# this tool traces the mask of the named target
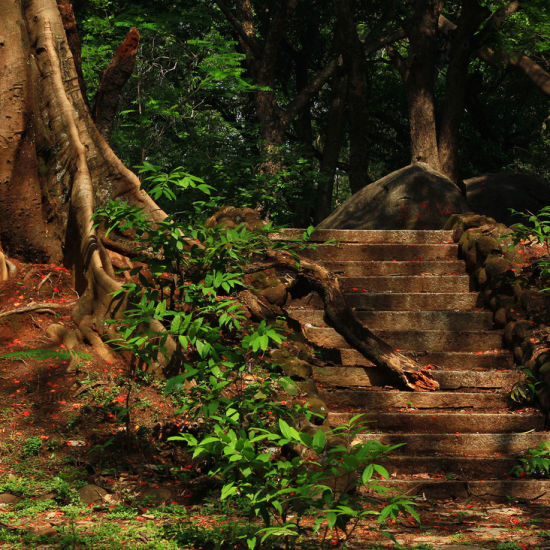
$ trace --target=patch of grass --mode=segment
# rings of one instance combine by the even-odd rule
[[[22,453],[22,457],[25,458],[38,455],[42,449],[44,444],[43,440],[38,436],[33,436],[27,438],[24,443]]]

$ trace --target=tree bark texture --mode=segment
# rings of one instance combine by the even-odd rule
[[[517,52],[513,53],[509,53],[502,51],[495,51],[488,46],[479,50],[478,54],[481,59],[493,65],[513,68],[521,72],[526,76],[546,95],[550,95],[550,74],[544,68],[529,57],[524,54]]]
[[[72,270],[80,298],[73,312],[73,317],[88,340],[103,349],[97,333],[103,326],[103,319],[110,314],[113,305],[110,293],[120,288],[106,254],[100,254],[100,244],[93,225],[92,216],[95,208],[117,197],[142,207],[152,220],[161,219],[166,215],[140,187],[138,177],[125,167],[112,151],[96,127],[84,100],[71,50],[56,0],[11,0],[0,5],[0,206],[3,215],[0,219],[0,238],[5,252],[28,261],[63,263]]]

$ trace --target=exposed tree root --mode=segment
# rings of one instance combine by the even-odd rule
[[[75,333],[75,332],[59,324],[51,324],[46,331],[47,336],[56,344],[64,346],[68,351],[74,351],[79,347],[79,342]],[[79,361],[78,356],[72,355],[67,370],[70,372],[77,370],[77,364]]]
[[[337,278],[328,270],[312,261],[301,258],[298,267],[294,257],[288,253],[270,249],[267,253],[268,260],[272,261],[272,265],[296,273],[299,278],[305,279],[310,287],[318,292],[324,301],[325,312],[328,320],[335,329],[342,335],[351,346],[359,351],[368,359],[387,372],[396,387],[409,390],[420,391],[431,391],[439,389],[439,384],[430,375],[425,368],[411,359],[397,352],[390,346],[362,325],[353,312],[346,304]]]
[[[33,311],[40,312],[49,312],[54,313],[53,309],[59,309],[66,308],[74,306],[75,302],[70,302],[61,304],[59,303],[50,303],[46,302],[42,303],[37,303],[31,302],[26,306],[20,307],[15,309],[3,312],[0,313],[0,318],[7,317],[11,315],[25,313]]]
[[[0,249],[0,282],[7,280],[12,277],[16,274],[17,270],[14,264],[8,260],[4,253]]]

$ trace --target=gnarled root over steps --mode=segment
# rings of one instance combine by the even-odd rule
[[[433,379],[424,367],[407,357],[397,352],[393,348],[362,325],[353,312],[346,304],[337,278],[329,271],[315,262],[301,258],[298,266],[295,258],[289,253],[276,250],[270,250],[266,252],[267,259],[271,265],[295,273],[299,279],[305,280],[309,287],[318,292],[323,300],[326,315],[329,322],[346,340],[353,347],[386,372],[397,388],[415,391],[433,391],[439,388],[438,382]]]

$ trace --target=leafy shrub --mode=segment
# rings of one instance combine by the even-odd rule
[[[518,477],[540,477],[544,478],[550,476],[550,442],[544,442],[534,449],[528,449],[519,459],[519,464],[512,469],[512,474]]]
[[[546,206],[536,214],[529,212],[520,212],[511,208],[512,213],[526,220],[526,224],[520,223],[514,224],[513,228],[513,232],[505,236],[512,238],[513,246],[516,246],[522,242],[534,242],[543,246],[545,252],[544,256],[536,261],[540,277],[545,282],[550,276],[550,206]],[[545,291],[549,291],[550,289],[546,287]]]

